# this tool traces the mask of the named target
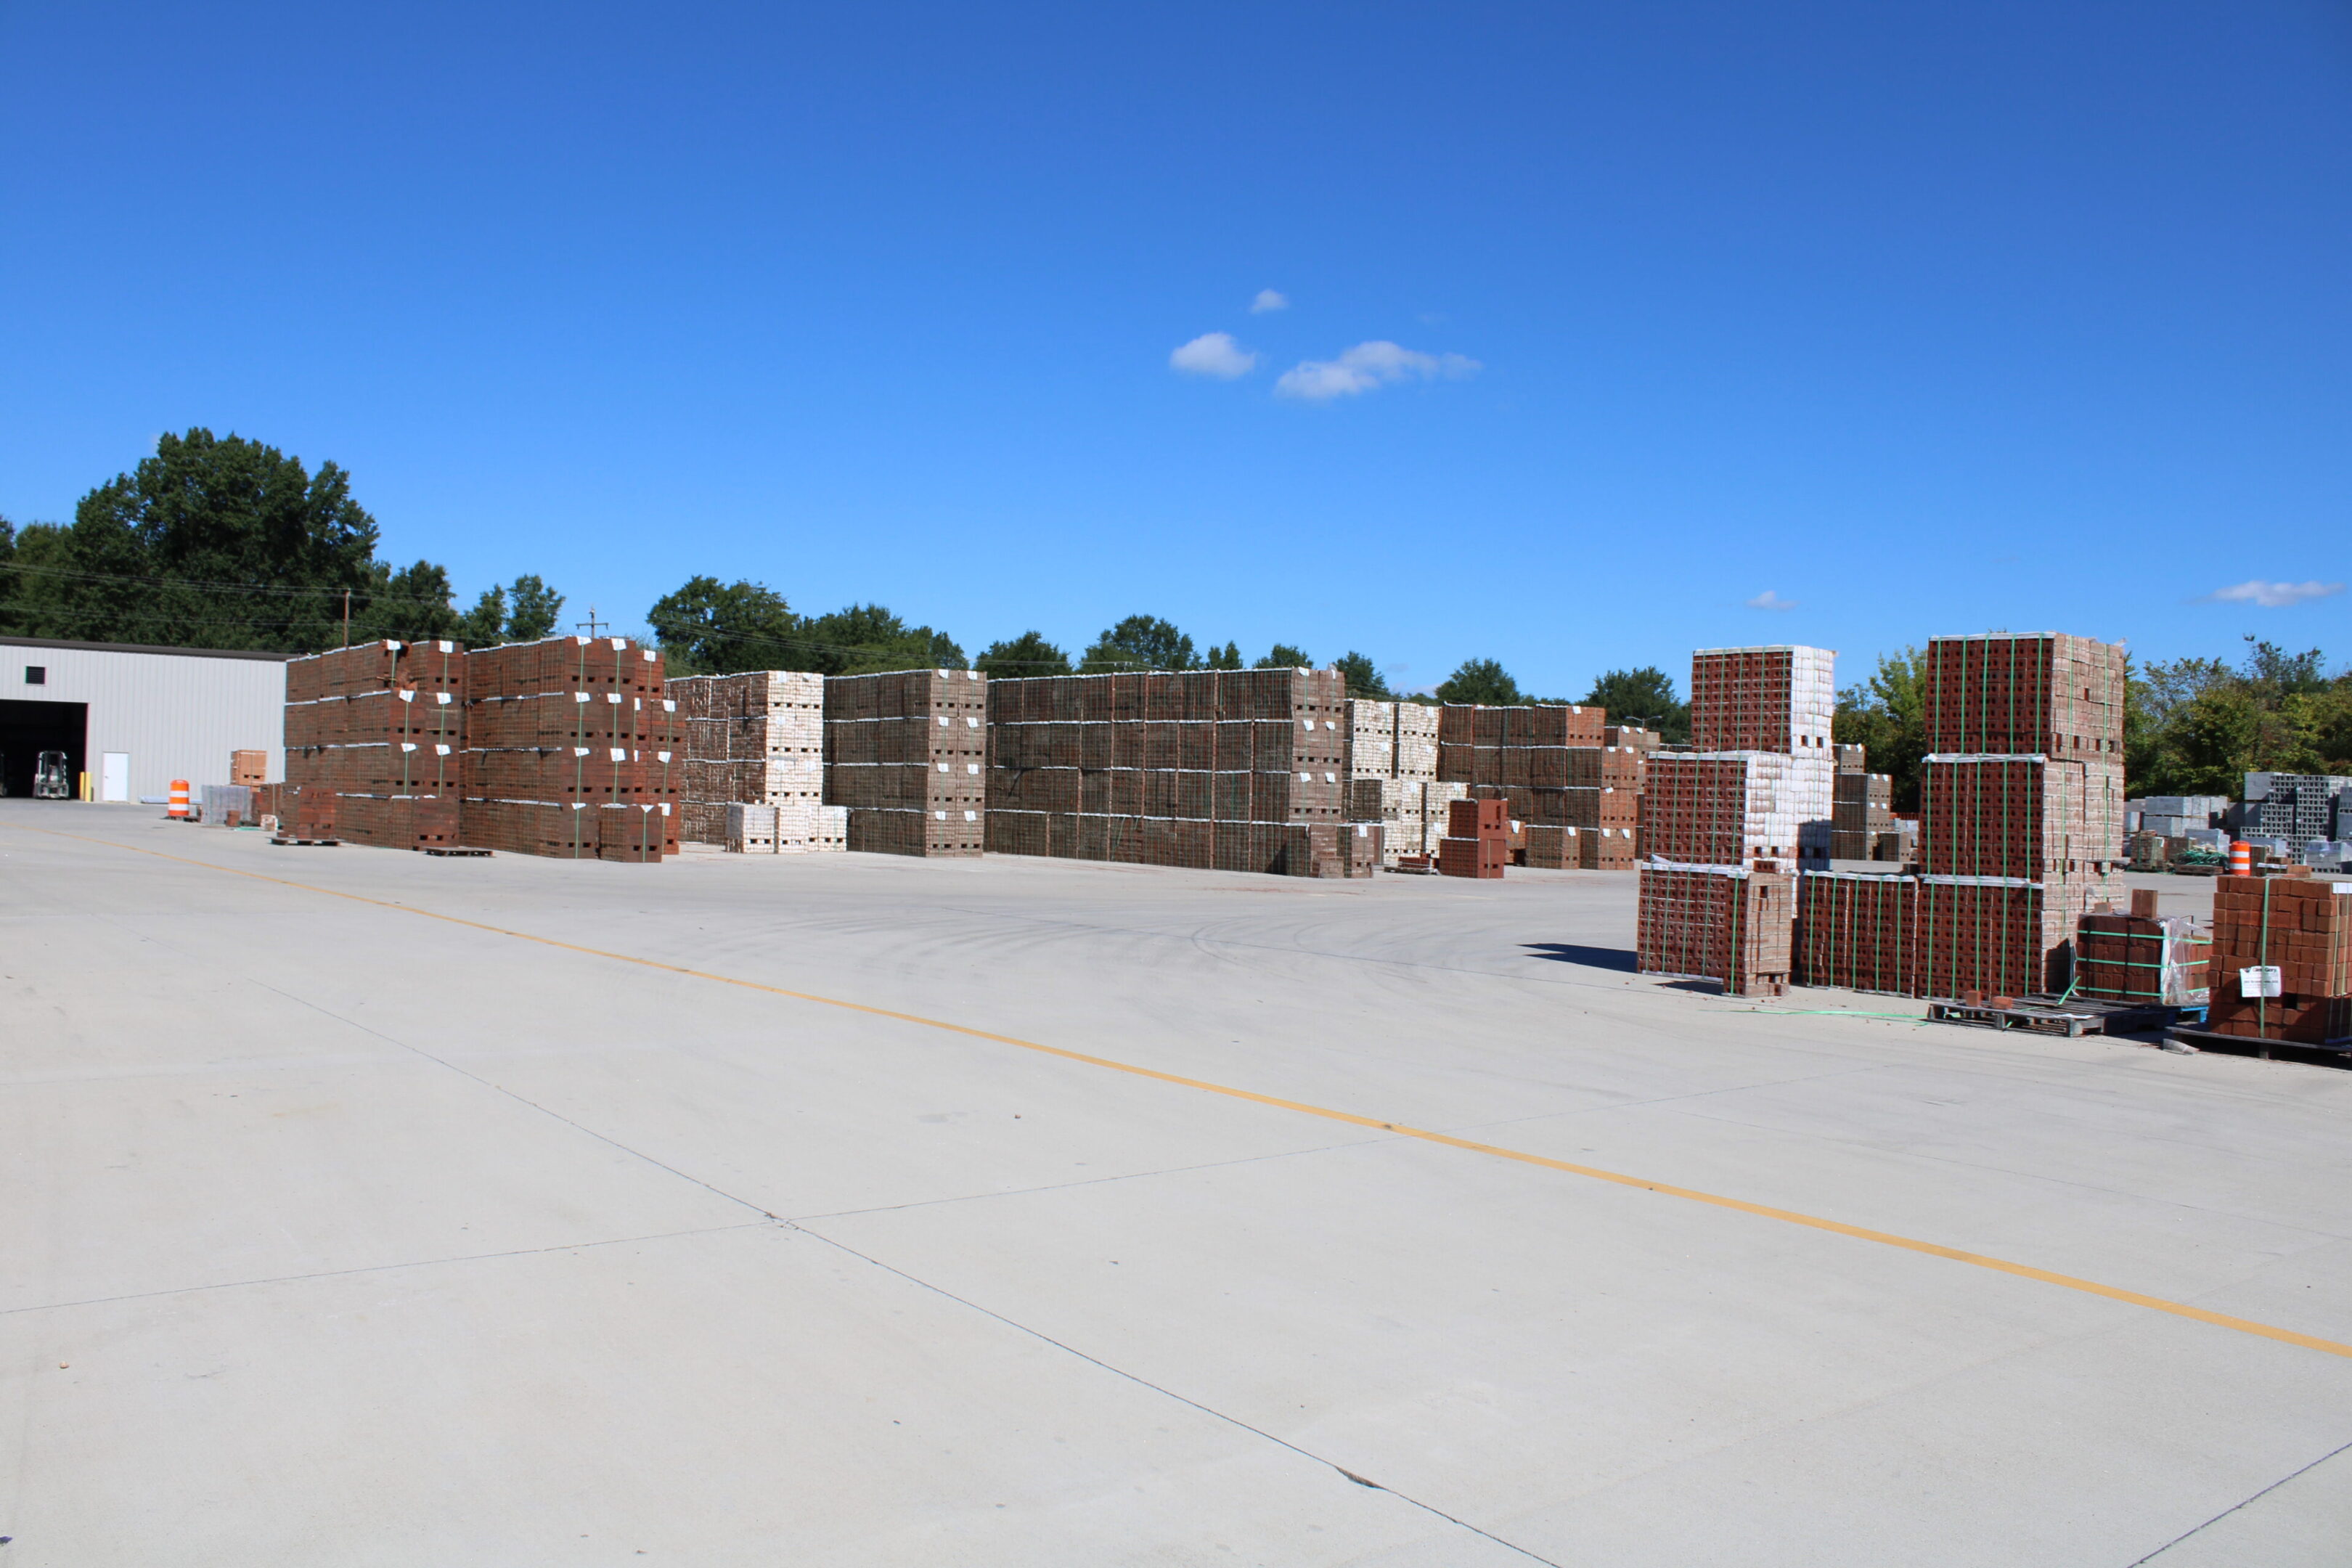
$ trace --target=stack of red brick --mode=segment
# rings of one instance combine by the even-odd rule
[[[2070,982],[2076,924],[2091,910],[2121,905],[2126,895],[2115,862],[2120,852],[2123,654],[2119,647],[2055,633],[1932,639],[1925,673],[1930,754],[1923,763],[1918,875],[1885,878],[1842,873],[1808,876],[1801,909],[1804,982],[1949,998],[1969,992],[2014,995],[2061,990]]]
[[[1740,868],[1652,864],[1643,867],[1639,890],[1637,947],[1642,971],[1718,979],[1729,994],[1783,994],[1791,976],[1795,878],[1760,866]]]
[[[988,687],[987,847],[996,852],[1302,876],[1370,876],[1381,859],[1381,826],[1346,822],[1349,716],[1344,678],[1334,670],[1147,672],[999,680]]]
[[[281,836],[309,839],[343,839],[376,847],[416,848],[456,846],[459,841],[467,729],[465,651],[455,643],[382,641],[288,660],[285,719],[286,781],[261,807],[278,818]]]
[[[468,692],[465,786],[465,842],[509,853],[650,863],[677,853],[678,791],[683,781],[683,733],[674,700],[667,698],[662,655],[625,638],[567,637],[478,650],[466,657]]]
[[[2309,1045],[2352,1043],[2352,881],[2323,879],[2304,867],[2292,867],[2262,878],[2226,876],[2215,879],[2210,1028],[2223,1035]],[[2276,995],[2266,995],[2265,971],[2276,969]]]
[[[1441,875],[1469,878],[1501,879],[1512,858],[1507,802],[1498,798],[1475,798],[1450,802],[1448,836],[1440,841],[1436,865]]]
[[[2095,910],[2082,916],[2076,931],[2073,994],[2092,1001],[2187,1006],[2204,1005],[2209,1001],[2211,937],[2197,931],[2189,916],[2160,916],[2157,889],[2132,889],[2130,910]]]
[[[1438,780],[1469,785],[1473,796],[1505,801],[1517,847],[1531,865],[1617,868],[1633,863],[1645,773],[1646,731],[1619,732],[1605,724],[1605,711],[1598,707],[1565,705],[1518,707],[1448,704],[1440,710]],[[1536,826],[1579,829],[1578,835],[1532,833]]]
[[[823,686],[824,804],[846,808],[848,850],[927,857],[978,856],[985,844],[988,684],[977,670],[921,669],[828,679]]]

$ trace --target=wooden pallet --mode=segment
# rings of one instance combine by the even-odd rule
[[[2164,1027],[2171,1022],[2177,1010],[2168,1005],[2137,1005],[2076,1002],[2023,1002],[2005,1008],[1946,1000],[1930,1000],[1927,1016],[1929,1021],[2079,1037],[2087,1034],[2124,1034]]]
[[[341,841],[336,838],[311,838],[279,836],[271,838],[269,842],[276,845],[316,847],[339,847]]]
[[[2201,1029],[2176,1026],[2166,1030],[2166,1037],[2203,1049],[2217,1049],[2257,1052],[2267,1059],[2273,1049],[2301,1050],[2352,1055],[2352,1037],[2320,1043],[2278,1040],[2258,1037],[2230,1035]]]
[[[457,847],[425,846],[422,852],[434,857],[490,858],[494,852],[486,848]]]

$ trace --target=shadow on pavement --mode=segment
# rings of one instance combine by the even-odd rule
[[[1608,948],[1550,942],[1531,942],[1521,945],[1534,956],[1582,966],[1632,973],[1636,969],[1636,953],[1634,950]]]

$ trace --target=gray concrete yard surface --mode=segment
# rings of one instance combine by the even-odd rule
[[[0,800],[0,1568],[187,1564],[1502,1565],[2297,1565],[2352,1561],[2352,1358],[1853,1235],[1505,1157],[1504,1149],[1940,1245],[2336,1342],[2352,1342],[2352,1074],[2329,1066],[1926,1026],[1913,1003],[1815,990],[1758,1005],[1633,975],[1630,874],[1332,883],[1037,860],[690,856],[660,868],[281,847],[127,808]]]

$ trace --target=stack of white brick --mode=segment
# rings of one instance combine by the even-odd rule
[[[1359,822],[1380,821],[1383,826],[1382,861],[1392,867],[1400,856],[1434,854],[1437,841],[1446,836],[1447,802],[1468,796],[1466,784],[1436,783],[1439,710],[1435,706],[1399,701],[1352,700],[1349,700],[1349,819]]]
[[[812,672],[755,671],[675,680],[688,721],[688,795],[684,813],[688,837],[719,840],[730,847],[761,846],[760,852],[845,851],[845,810],[823,804],[824,677]],[[744,816],[730,808],[740,806],[760,808]]]

